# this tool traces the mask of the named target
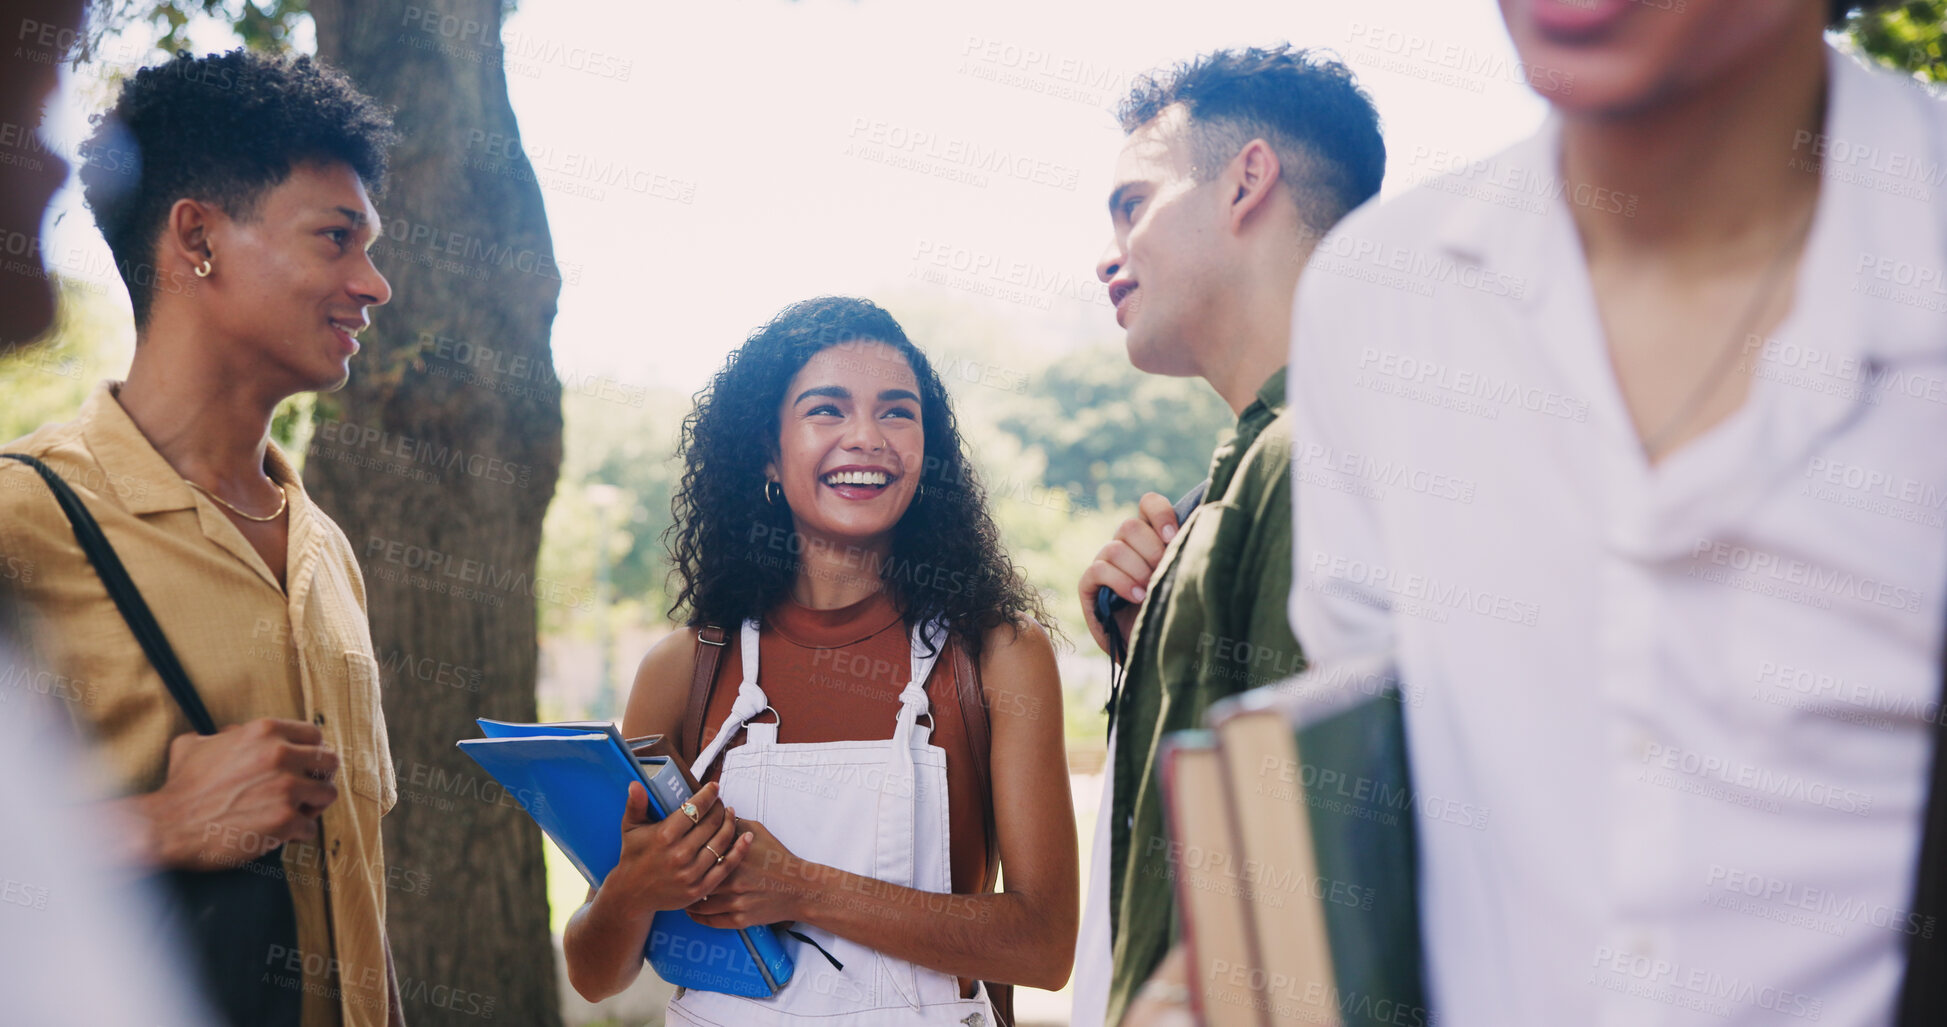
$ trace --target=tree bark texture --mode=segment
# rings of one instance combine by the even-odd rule
[[[385,231],[373,255],[395,291],[390,304],[375,311],[346,389],[320,399],[304,477],[311,494],[344,529],[363,564],[400,799],[384,825],[390,932],[408,1024],[498,1023],[551,1026],[561,1023],[539,832],[514,801],[453,745],[477,734],[474,717],[536,720],[537,602],[592,603],[592,597],[542,581],[536,573],[543,517],[555,487],[562,455],[562,408],[548,340],[561,285],[539,187],[521,147],[501,59],[502,0],[311,0],[320,58],[347,73],[362,90],[394,108],[401,141],[393,150],[389,188],[375,200]]]

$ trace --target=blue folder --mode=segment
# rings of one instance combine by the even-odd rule
[[[479,719],[485,738],[458,741],[457,746],[495,778],[560,848],[591,885],[598,885],[620,860],[622,820],[630,781],[649,784],[619,730],[610,722],[522,724]],[[645,955],[660,978],[681,987],[761,998],[776,994],[791,978],[794,963],[774,928],[762,926],[733,930],[700,925],[680,909],[656,912]],[[670,813],[650,790],[651,817],[658,820]]]

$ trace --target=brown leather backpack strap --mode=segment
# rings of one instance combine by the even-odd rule
[[[702,750],[702,739],[708,707],[714,690],[716,674],[727,643],[727,634],[723,628],[713,625],[704,625],[698,629],[692,682],[683,730],[678,740],[689,743],[687,757],[694,759]]]
[[[959,697],[963,724],[967,732],[982,806],[986,849],[985,873],[982,888],[983,894],[993,891],[999,872],[999,851],[991,773],[991,724],[983,687],[978,672],[963,645],[956,640],[953,649],[955,687]],[[984,981],[999,1027],[1012,1027],[1015,1023],[1012,985]]]
[[[962,720],[967,732],[980,797],[982,801],[987,853],[983,892],[991,890],[998,874],[999,852],[995,822],[990,760],[991,750],[991,725],[983,688],[977,671],[962,644],[956,640],[953,649],[955,687],[959,698]]]

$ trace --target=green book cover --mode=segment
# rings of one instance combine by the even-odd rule
[[[1286,999],[1315,1009],[1329,1001],[1346,1027],[1424,1027],[1434,1021],[1426,1003],[1419,917],[1415,804],[1403,722],[1414,693],[1400,682],[1390,658],[1371,658],[1315,668],[1297,678],[1236,696],[1213,707],[1208,718],[1222,745],[1239,748],[1230,759],[1232,804],[1243,824],[1243,860],[1260,878],[1260,890],[1301,894],[1322,905],[1333,986],[1329,994],[1292,992]],[[1284,916],[1272,902],[1259,901],[1259,956],[1270,980],[1284,969],[1311,966],[1304,953],[1287,952],[1292,934],[1267,918]],[[1275,847],[1253,853],[1253,828],[1261,850],[1273,839],[1310,835],[1312,881],[1275,880],[1282,853]],[[1292,826],[1283,836],[1262,825],[1282,815]]]

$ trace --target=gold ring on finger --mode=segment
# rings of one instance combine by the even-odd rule
[[[703,844],[705,848],[710,850],[715,858],[715,863],[720,865],[723,861],[723,857],[707,842]]]
[[[686,800],[678,809],[695,823],[700,822],[700,812],[693,802]]]

